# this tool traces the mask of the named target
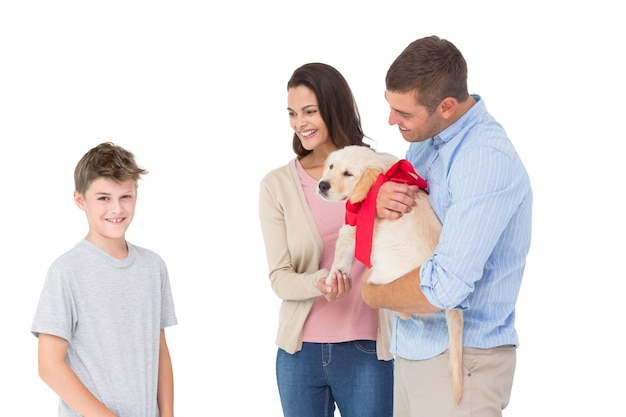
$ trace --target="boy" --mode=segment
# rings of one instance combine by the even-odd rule
[[[102,143],[86,153],[76,167],[74,175],[75,185],[74,200],[77,206],[86,213],[89,229],[87,236],[66,253],[55,260],[48,271],[31,330],[38,339],[38,355],[39,375],[60,397],[59,416],[173,417],[173,375],[171,361],[163,329],[177,323],[166,265],[157,253],[126,242],[125,233],[133,218],[136,204],[138,179],[148,172],[137,166],[133,154],[111,143]]]

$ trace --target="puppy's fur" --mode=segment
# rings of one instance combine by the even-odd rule
[[[416,203],[412,210],[396,220],[375,218],[371,255],[371,267],[369,282],[376,284],[386,284],[417,268],[432,255],[438,242],[442,226],[429,202],[427,193],[421,189],[415,197]],[[391,154],[377,152],[365,146],[349,146],[333,152],[327,158],[321,179],[318,184],[318,194],[327,201],[341,202],[349,199],[353,204],[363,201],[380,174],[384,174],[399,159]],[[455,399],[458,405],[461,399],[463,382],[462,367],[462,346],[463,316],[460,310],[446,310],[446,317],[449,333],[449,371],[451,375]],[[349,272],[354,258],[356,227],[346,224],[340,229],[333,262],[327,284],[335,271]],[[405,315],[398,314],[404,319],[409,318]]]

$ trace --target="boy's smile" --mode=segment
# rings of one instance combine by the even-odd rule
[[[134,216],[137,193],[136,182],[132,179],[120,183],[104,178],[98,178],[91,183],[84,196],[76,191],[74,197],[76,205],[86,213],[89,226],[89,231],[86,239],[95,244],[113,256],[125,255],[126,247],[125,234]]]

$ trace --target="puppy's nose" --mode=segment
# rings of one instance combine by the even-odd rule
[[[326,193],[330,188],[330,184],[326,181],[320,181],[318,185],[319,192],[324,193]]]

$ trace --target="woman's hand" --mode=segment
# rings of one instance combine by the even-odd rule
[[[318,287],[328,302],[336,301],[346,296],[350,291],[352,287],[352,280],[348,273],[334,272],[331,277],[331,285],[326,285],[326,278],[321,278],[318,281]]]

